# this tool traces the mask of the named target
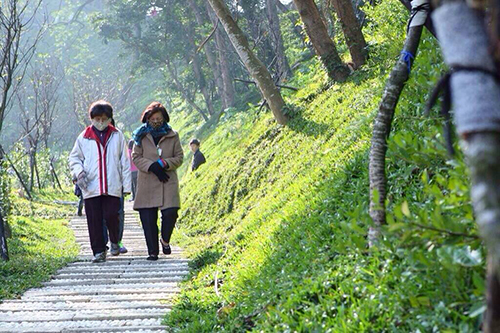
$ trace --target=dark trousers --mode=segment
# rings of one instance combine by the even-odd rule
[[[140,218],[141,220],[148,249],[148,255],[159,255],[158,223],[157,225],[158,217],[158,208],[146,208],[144,209],[139,209]],[[164,242],[169,243],[178,215],[178,208],[169,208],[167,209],[161,210],[161,236]]]
[[[94,255],[106,250],[106,244],[103,237],[104,231],[104,220],[106,220],[107,226],[109,233],[109,237],[112,243],[118,243],[119,239],[119,218],[120,198],[111,196],[99,196],[85,200],[85,206],[91,247]]]
[[[123,238],[124,226],[124,198],[123,195],[120,199],[120,205],[118,215],[119,213],[119,227],[118,242],[121,242]],[[103,230],[103,235],[105,244],[107,244],[109,240],[108,237],[108,232],[106,220],[104,221]]]
[[[83,195],[80,195],[79,197],[78,208],[77,215],[80,216],[81,216],[83,212],[83,208],[84,202]]]

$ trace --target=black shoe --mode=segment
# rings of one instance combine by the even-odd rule
[[[160,242],[162,246],[163,253],[166,255],[168,255],[172,253],[172,252],[171,248],[169,244],[164,244],[166,243],[162,240],[164,239],[160,239]]]
[[[170,245],[165,245],[167,246],[162,246],[163,253],[166,255],[168,255],[172,253]]]
[[[158,256],[156,255],[149,255],[146,260],[153,261],[154,261],[158,260]]]

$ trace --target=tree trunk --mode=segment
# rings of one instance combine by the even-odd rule
[[[500,133],[476,133],[469,137],[464,144],[464,151],[470,171],[472,183],[471,195],[478,225],[479,224],[481,233],[486,242],[488,250],[487,273],[487,290],[486,294],[487,310],[485,314],[483,330],[486,333],[500,333],[500,227],[500,138]]]
[[[290,11],[289,10],[280,0],[272,0],[275,1],[277,7],[282,13],[286,13]]]
[[[199,88],[204,98],[208,113],[210,115],[214,114],[213,106],[210,94],[207,89],[206,81],[203,73],[199,57],[196,51],[196,45],[194,39],[194,31],[191,25],[185,27],[179,20],[179,24],[182,26],[183,30],[187,36],[190,46],[191,50],[191,54],[186,55],[185,59],[186,59],[189,66],[189,62],[191,62],[194,74]]]
[[[365,63],[367,54],[366,42],[362,33],[360,25],[356,17],[351,0],[331,0],[338,17],[341,23],[342,28],[350,54],[355,67],[358,68]]]
[[[194,73],[200,90],[205,100],[205,101],[209,115],[214,115],[214,110],[212,102],[211,97],[208,91],[205,78],[203,73],[198,55],[195,49],[193,49],[192,60],[192,64]]]
[[[0,258],[4,261],[8,261],[9,259],[8,251],[7,242],[5,235],[4,223],[2,213],[0,210]]]
[[[450,96],[453,107],[454,124],[461,140],[472,183],[471,190],[471,197],[477,224],[488,253],[486,302],[487,307],[483,322],[483,333],[500,333],[500,327],[500,84],[497,79],[498,67],[493,56],[494,43],[487,30],[484,13],[469,7],[464,1],[443,1],[442,5],[434,11],[432,17],[445,62],[449,67],[456,68],[449,81]],[[470,70],[460,70],[460,66],[468,68]]]
[[[281,33],[279,17],[277,13],[276,0],[267,0],[267,11],[269,23],[274,44],[277,58],[278,66],[278,73],[281,83],[282,79],[286,79],[292,76],[291,69],[287,58],[285,54],[285,49]]]
[[[57,175],[56,170],[53,163],[53,159],[51,157],[50,163],[50,167],[54,180],[55,185],[57,185],[60,190],[63,191],[63,189]]]
[[[8,185],[5,193],[0,193],[0,256],[1,260],[5,261],[9,260],[7,244],[7,237],[8,237],[6,221],[3,220],[3,209],[6,205],[6,203],[1,201],[4,195],[8,195]],[[0,168],[3,168],[6,164],[4,161],[4,157],[3,150],[0,149]],[[3,185],[0,181],[0,187],[3,187]],[[2,191],[2,188],[0,188],[0,191]],[[1,172],[6,171],[5,169]]]
[[[172,77],[173,81],[174,84],[177,89],[177,90],[190,105],[201,115],[206,122],[209,120],[209,119],[200,107],[198,107],[194,101],[190,98],[186,92],[186,91],[178,79],[176,71],[173,69],[171,64],[169,60],[167,60],[166,63],[167,68]]]
[[[34,164],[35,174],[37,182],[38,189],[41,190],[42,188],[41,184],[39,171],[38,167],[37,158],[37,154],[35,151],[34,156]]]
[[[235,89],[233,83],[233,77],[231,74],[229,65],[227,55],[229,51],[226,44],[224,36],[220,28],[216,28],[215,37],[216,47],[218,51],[218,63],[220,67],[220,71],[223,83],[223,99],[225,107],[230,107],[234,106],[235,102]],[[218,19],[214,11],[210,6],[208,2],[205,2],[206,6],[207,12],[211,20],[214,25],[217,23]]]
[[[247,28],[250,33],[250,41],[253,41],[254,45],[254,48],[256,48],[260,42],[262,38],[260,23],[260,19],[256,13],[256,5],[257,1],[237,1],[242,10],[242,16],[246,19],[247,23]]]
[[[35,179],[35,160],[33,150],[32,152],[30,148],[30,154],[29,152],[30,160],[30,191],[34,191],[33,190]]]
[[[298,9],[301,18],[306,28],[306,31],[316,52],[326,69],[329,77],[333,80],[338,82],[342,82],[346,80],[350,73],[349,69],[342,61],[339,56],[335,45],[331,38],[329,37],[327,29],[321,17],[314,0],[293,0]]]
[[[223,89],[224,94],[223,96],[225,103],[226,107],[231,107],[235,105],[235,98],[236,94],[233,82],[233,76],[231,73],[227,56],[229,50],[228,50],[224,36],[219,27],[216,32],[216,41],[218,52],[218,56],[220,67],[221,76],[222,76],[224,91]]]
[[[379,230],[381,225],[386,223],[386,215],[385,206],[387,181],[385,171],[385,162],[387,147],[387,140],[390,134],[391,126],[395,110],[400,96],[405,84],[409,77],[409,65],[411,69],[412,61],[407,63],[404,52],[408,52],[415,57],[422,33],[422,26],[417,26],[409,29],[403,48],[403,51],[391,72],[387,81],[378,112],[374,121],[369,161],[370,197],[370,215],[375,225],[370,229],[368,237],[370,245],[373,245],[378,239]]]
[[[230,106],[226,105],[226,101],[224,98],[224,85],[220,71],[217,65],[217,61],[214,50],[211,43],[207,42],[204,46],[205,54],[209,65],[212,71],[215,81],[217,88],[218,94],[222,101],[223,107],[226,108]],[[199,8],[194,0],[188,0],[188,3],[192,10],[196,19],[198,26],[203,26],[204,22],[203,18],[200,12]]]
[[[0,144],[0,154],[4,156],[4,157],[7,161],[14,171],[18,179],[25,190],[29,199],[31,200],[32,198],[31,193],[28,188],[24,181],[23,181],[22,177],[12,162],[6,154],[2,146]]]
[[[269,105],[276,119],[279,124],[287,124],[288,118],[283,112],[283,108],[285,103],[278,89],[275,85],[268,71],[264,65],[255,55],[250,48],[246,37],[233,19],[228,9],[222,0],[208,0],[224,27],[228,36],[237,52],[250,74],[256,82],[262,94]]]

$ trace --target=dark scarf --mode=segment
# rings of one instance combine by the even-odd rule
[[[156,129],[152,128],[149,124],[150,123],[146,123],[142,125],[133,132],[132,136],[134,141],[137,146],[141,146],[141,141],[148,133],[151,134],[156,143],[156,141],[160,140],[158,139],[166,135],[171,131],[171,127],[165,121],[162,126],[160,128]]]

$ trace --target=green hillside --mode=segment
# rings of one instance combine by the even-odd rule
[[[387,77],[402,47],[407,14],[399,3],[393,0],[368,10],[369,21],[364,31],[370,46],[370,62],[343,84],[329,84],[317,61],[311,60],[300,67],[289,85],[303,87],[297,93],[284,90],[292,119],[287,126],[278,126],[268,111],[259,111],[257,107],[236,110],[231,116],[224,116],[216,129],[201,132],[202,147],[208,162],[195,172],[187,172],[185,163],[181,185],[182,207],[175,243],[186,247],[194,269],[191,281],[183,283],[183,292],[166,320],[174,332],[236,332],[249,330],[261,332],[477,332],[482,309],[484,276],[483,249],[476,235],[464,166],[460,156],[450,160],[446,153],[441,135],[441,120],[435,115],[426,118],[422,113],[429,93],[444,67],[435,51],[439,46],[431,35],[425,33],[412,74],[399,103],[389,144],[388,163],[389,196],[387,224],[380,247],[368,250],[366,236],[371,220],[368,214],[368,154],[371,136],[371,126]],[[178,118],[174,124],[186,141],[195,132]]]

